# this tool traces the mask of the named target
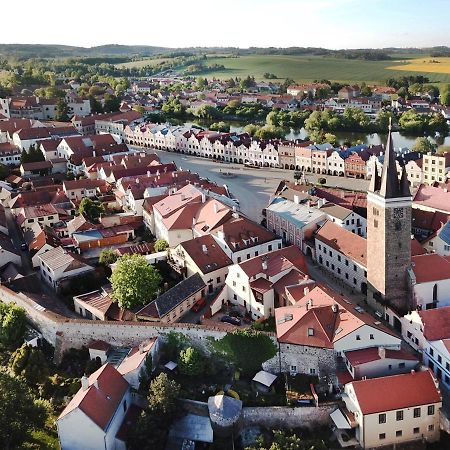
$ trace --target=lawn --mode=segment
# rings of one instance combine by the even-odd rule
[[[286,78],[290,78],[296,81],[311,81],[317,79],[326,79],[345,82],[361,82],[378,83],[390,77],[398,77],[408,75],[423,75],[422,66],[411,64],[411,60],[399,61],[370,61],[342,59],[332,57],[310,56],[266,55],[251,55],[232,58],[208,58],[206,64],[210,65],[215,64],[225,65],[225,69],[197,74],[213,78],[244,77],[248,75],[253,75],[259,80],[263,80],[263,75],[267,72],[275,74],[282,81]],[[450,82],[450,70],[444,71],[444,63],[427,64],[427,72],[431,68],[433,73],[426,74],[432,82]],[[431,59],[426,57],[419,61]],[[443,60],[448,58],[438,58]]]
[[[404,62],[400,65],[395,65],[387,68],[390,70],[413,71],[420,72],[435,73],[444,74],[448,76],[450,75],[450,57],[437,58],[425,57],[409,60]]]

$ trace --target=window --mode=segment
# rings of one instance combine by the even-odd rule
[[[268,245],[268,250],[269,252],[272,251],[272,245]]]
[[[419,427],[415,427],[413,430],[414,435],[415,434],[419,434],[420,433],[420,429]]]
[[[217,277],[216,282],[219,283],[221,282],[221,278],[219,277]]]
[[[402,435],[402,430],[397,430],[396,433],[396,437],[401,437]]]
[[[438,363],[442,363],[442,359],[441,355],[438,355],[437,360],[438,358]]]
[[[386,423],[386,415],[384,412],[383,414],[379,414],[379,424],[383,424]]]
[[[374,335],[372,334],[371,333],[369,337],[371,341],[372,340],[374,339]]]
[[[433,356],[434,356],[434,352],[432,348],[430,348],[429,351],[430,355]]]
[[[353,270],[356,271],[357,271],[357,266],[355,265],[353,265]]]
[[[356,335],[356,340],[361,340],[360,335]]]
[[[396,412],[396,420],[398,421],[402,421],[403,419],[403,410],[400,410]]]
[[[428,415],[434,415],[435,411],[435,406],[433,405],[429,405],[428,408]]]
[[[340,263],[341,260],[341,255],[337,255],[339,256],[337,258]]]
[[[414,418],[418,418],[421,417],[421,408],[419,407],[415,408],[414,408],[413,412],[413,416]]]
[[[380,433],[379,435],[379,439],[382,440],[384,440],[386,438],[386,434],[384,433]]]
[[[233,287],[236,287],[236,281],[233,281]]]
[[[433,431],[434,429],[434,425],[432,424],[428,426],[428,431]]]
[[[245,292],[246,290],[245,286],[242,286],[242,291]]]
[[[316,373],[316,369],[314,368],[310,368],[310,373],[311,375],[315,375]]]
[[[401,363],[399,363],[399,368],[405,368],[405,363],[403,362]]]
[[[308,328],[308,336],[314,336],[314,329],[312,328]]]

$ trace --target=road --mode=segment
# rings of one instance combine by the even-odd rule
[[[26,275],[33,273],[33,270],[30,258],[28,252],[21,250],[21,244],[24,242],[22,233],[12,215],[10,207],[5,207],[5,214],[9,235],[16,249],[21,257],[21,262],[24,273]]]
[[[226,184],[233,196],[239,199],[241,211],[250,218],[259,223],[262,219],[262,209],[266,207],[275,189],[282,180],[294,181],[294,171],[270,168],[250,169],[237,164],[218,163],[208,159],[171,152],[152,149],[160,158],[163,163],[174,161],[178,168],[187,169],[220,185]],[[368,189],[368,181],[364,180],[331,176],[325,176],[328,187],[339,187],[363,191]],[[308,174],[306,178],[308,182],[316,183],[324,175]],[[225,177],[222,173],[226,171],[236,176],[233,178]],[[144,150],[139,147],[133,147],[140,150]]]

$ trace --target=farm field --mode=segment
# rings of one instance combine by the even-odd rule
[[[409,75],[424,75],[423,66],[416,63],[411,65],[411,61],[417,61],[420,59],[395,61],[372,61],[341,59],[331,57],[309,56],[267,55],[252,55],[233,58],[208,58],[206,64],[219,64],[224,65],[225,69],[214,71],[207,71],[197,75],[217,78],[242,77],[253,74],[258,80],[262,80],[265,72],[273,73],[280,79],[290,78],[296,81],[311,81],[317,79],[328,79],[333,81],[352,82],[363,82],[376,83],[391,77],[397,77]],[[433,82],[450,82],[450,70],[444,72],[445,64],[430,64],[426,66],[428,73],[431,65],[432,72],[425,75]],[[428,60],[430,57],[422,57],[419,61]]]
[[[404,64],[399,65],[395,65],[387,68],[389,70],[395,70],[425,72],[430,73],[443,74],[450,75],[450,57],[435,58],[427,57],[423,57],[406,61]]]
[[[152,59],[148,58],[142,60],[132,61],[124,63],[116,64],[116,67],[121,68],[141,68],[147,66],[151,66],[153,67],[165,62],[169,60],[171,58],[158,58]]]

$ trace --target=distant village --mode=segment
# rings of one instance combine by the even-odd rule
[[[163,88],[180,80],[167,77],[132,82],[116,112],[92,114],[90,100],[77,95],[78,82],[68,82],[65,98],[70,121],[57,120],[57,100],[22,94],[0,99],[0,162],[7,170],[0,184],[0,302],[23,307],[29,323],[25,344],[38,349],[51,344],[56,366],[82,348],[95,370],[80,377],[76,389],[65,395],[55,421],[62,450],[137,448],[132,443],[150,403],[141,390],[163,375],[181,386],[176,412],[165,429],[151,428],[147,432],[162,435],[167,449],[224,448],[255,448],[245,429],[305,429],[305,436],[328,436],[323,448],[424,448],[435,442],[449,443],[450,420],[450,152],[421,152],[395,146],[390,124],[386,145],[339,145],[308,140],[260,139],[243,132],[221,132],[189,124],[156,123],[148,116],[170,98]],[[392,87],[371,86],[371,94],[363,97],[360,86],[343,86],[334,97],[318,98],[324,83],[292,85],[281,95],[273,83],[259,83],[243,94],[227,94],[224,82],[215,80],[199,100],[197,91],[179,90],[178,99],[189,109],[230,103],[260,103],[280,111],[331,110],[341,114],[349,107],[358,108],[373,119],[382,108],[440,114],[448,121],[450,113],[430,91],[404,101]],[[136,255],[158,271],[162,280],[156,292],[131,307],[120,307],[110,280],[129,255]],[[253,220],[233,192],[233,165],[246,167],[249,179],[258,172],[284,169],[284,176],[264,206],[260,221]],[[225,183],[220,184],[174,163],[175,153],[219,167]],[[361,191],[340,188],[340,178],[367,179],[369,189]],[[201,370],[187,369],[187,352],[201,354]],[[234,352],[230,337],[242,340]],[[307,181],[311,174],[321,175],[317,183]],[[245,366],[254,354],[256,366]],[[256,188],[248,183],[248,196]],[[156,84],[162,91],[152,96]]]

